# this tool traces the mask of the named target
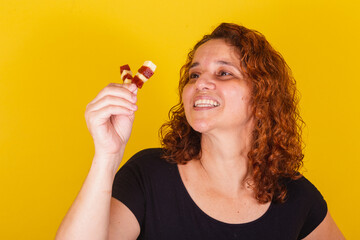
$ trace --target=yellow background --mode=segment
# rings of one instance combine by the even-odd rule
[[[0,239],[52,239],[58,226],[79,190],[90,166],[93,154],[93,144],[84,119],[85,106],[110,82],[120,82],[119,66],[128,63],[134,71],[146,60],[151,60],[159,66],[154,76],[139,92],[138,110],[131,139],[126,150],[125,158],[144,148],[159,146],[157,130],[167,118],[168,109],[177,102],[176,90],[180,66],[184,63],[187,52],[201,36],[212,31],[220,22],[234,22],[262,32],[277,50],[281,52],[294,73],[301,95],[301,112],[307,126],[304,132],[304,139],[306,143],[304,175],[314,183],[326,198],[331,212],[339,227],[348,239],[360,239],[358,223],[360,190],[359,186],[360,112],[359,81],[360,5],[358,0],[331,1],[309,0],[278,0],[274,1],[236,0],[177,1],[161,0],[144,1],[101,0],[41,0],[22,1],[14,0],[1,0],[0,7]]]

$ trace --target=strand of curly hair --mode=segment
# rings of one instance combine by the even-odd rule
[[[180,71],[179,93],[180,99],[178,104],[169,110],[169,121],[162,125],[159,131],[160,138],[164,151],[164,158],[171,163],[184,164],[192,159],[201,159],[201,133],[195,131],[187,122],[181,97],[184,87],[189,80],[189,69],[196,49],[206,42],[212,39],[222,39],[236,48],[240,57],[240,67],[245,76],[252,82],[252,89],[251,104],[255,121],[253,132],[252,146],[248,154],[249,163],[249,170],[252,174],[251,186],[254,190],[256,199],[262,204],[271,201],[284,202],[287,194],[285,179],[296,179],[300,177],[299,170],[303,164],[303,143],[301,135],[304,123],[299,114],[298,107],[299,98],[296,88],[296,83],[288,66],[280,53],[273,49],[264,36],[260,33],[235,24],[222,23],[209,35],[205,35],[188,54],[187,60]]]

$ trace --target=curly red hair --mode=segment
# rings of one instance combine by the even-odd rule
[[[256,199],[262,204],[271,201],[284,202],[287,194],[285,179],[296,179],[300,176],[298,172],[303,163],[302,143],[301,132],[304,123],[297,108],[299,99],[295,85],[296,83],[288,66],[281,55],[269,43],[261,33],[235,24],[222,23],[209,35],[205,35],[188,54],[187,60],[180,72],[179,92],[180,102],[172,108],[169,113],[170,120],[162,126],[159,132],[164,152],[164,158],[172,163],[184,164],[193,159],[201,159],[201,133],[195,131],[187,122],[181,97],[184,87],[189,82],[189,69],[195,52],[199,46],[212,39],[223,39],[238,51],[240,58],[240,67],[245,77],[252,82],[251,104],[255,121],[253,132],[252,146],[248,154],[250,170],[252,174],[252,186],[254,190]]]

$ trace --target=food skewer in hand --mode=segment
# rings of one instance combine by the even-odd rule
[[[132,73],[130,69],[129,65],[126,64],[126,65],[121,66],[120,69],[121,79],[122,79],[124,83],[132,83],[133,77],[132,78]]]
[[[142,88],[143,84],[154,74],[156,67],[156,65],[150,61],[145,61],[141,68],[140,67],[138,71],[134,77],[132,77],[132,73],[129,66],[127,64],[120,67],[121,79],[122,79],[124,83],[135,83],[138,88]]]

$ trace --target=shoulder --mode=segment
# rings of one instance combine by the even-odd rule
[[[302,175],[299,179],[295,180],[288,180],[286,184],[288,193],[287,198],[285,204],[288,208],[288,212],[295,213],[294,214],[301,223],[302,226],[299,235],[302,238],[306,236],[314,230],[324,219],[327,213],[327,204],[319,190],[306,178]]]
[[[113,186],[113,194],[116,198],[120,199],[120,197],[127,196],[133,194],[133,196],[141,196],[143,199],[146,189],[152,189],[152,186],[160,183],[165,182],[166,178],[177,169],[177,165],[166,162],[166,160],[162,158],[163,150],[160,148],[148,148],[140,151],[131,157],[119,170],[116,174],[114,179]]]
[[[317,191],[317,188],[304,176],[300,176],[299,178],[295,180],[291,179],[288,179],[285,181],[285,185],[286,183],[288,189],[292,191],[299,191],[310,192]]]
[[[163,150],[159,148],[152,148],[150,149],[146,149],[139,152],[132,156],[120,169],[115,176],[112,189],[112,197],[113,197],[123,203],[135,216],[141,227],[145,216],[145,210],[146,202],[153,188],[163,181],[164,169],[170,166],[165,160],[161,158]]]
[[[164,152],[162,148],[149,148],[140,151],[135,154],[128,160],[126,164],[144,165],[163,164],[168,164],[163,157],[162,158]]]
[[[140,151],[133,155],[124,165],[120,170],[119,172],[127,170],[132,170],[142,174],[148,174],[155,175],[167,169],[172,169],[177,166],[176,165],[168,162],[162,157],[163,155],[163,149],[161,148],[149,148]]]
[[[319,201],[323,201],[323,197],[320,192],[306,177],[302,176],[298,179],[294,180],[287,180],[285,184],[286,184],[287,189],[289,197],[295,197],[307,202],[312,201],[318,200]]]
[[[160,159],[163,153],[163,152],[162,148],[149,148],[140,151],[133,155],[129,160],[129,162],[133,161],[137,162],[148,161],[150,160],[151,161],[153,160]]]

